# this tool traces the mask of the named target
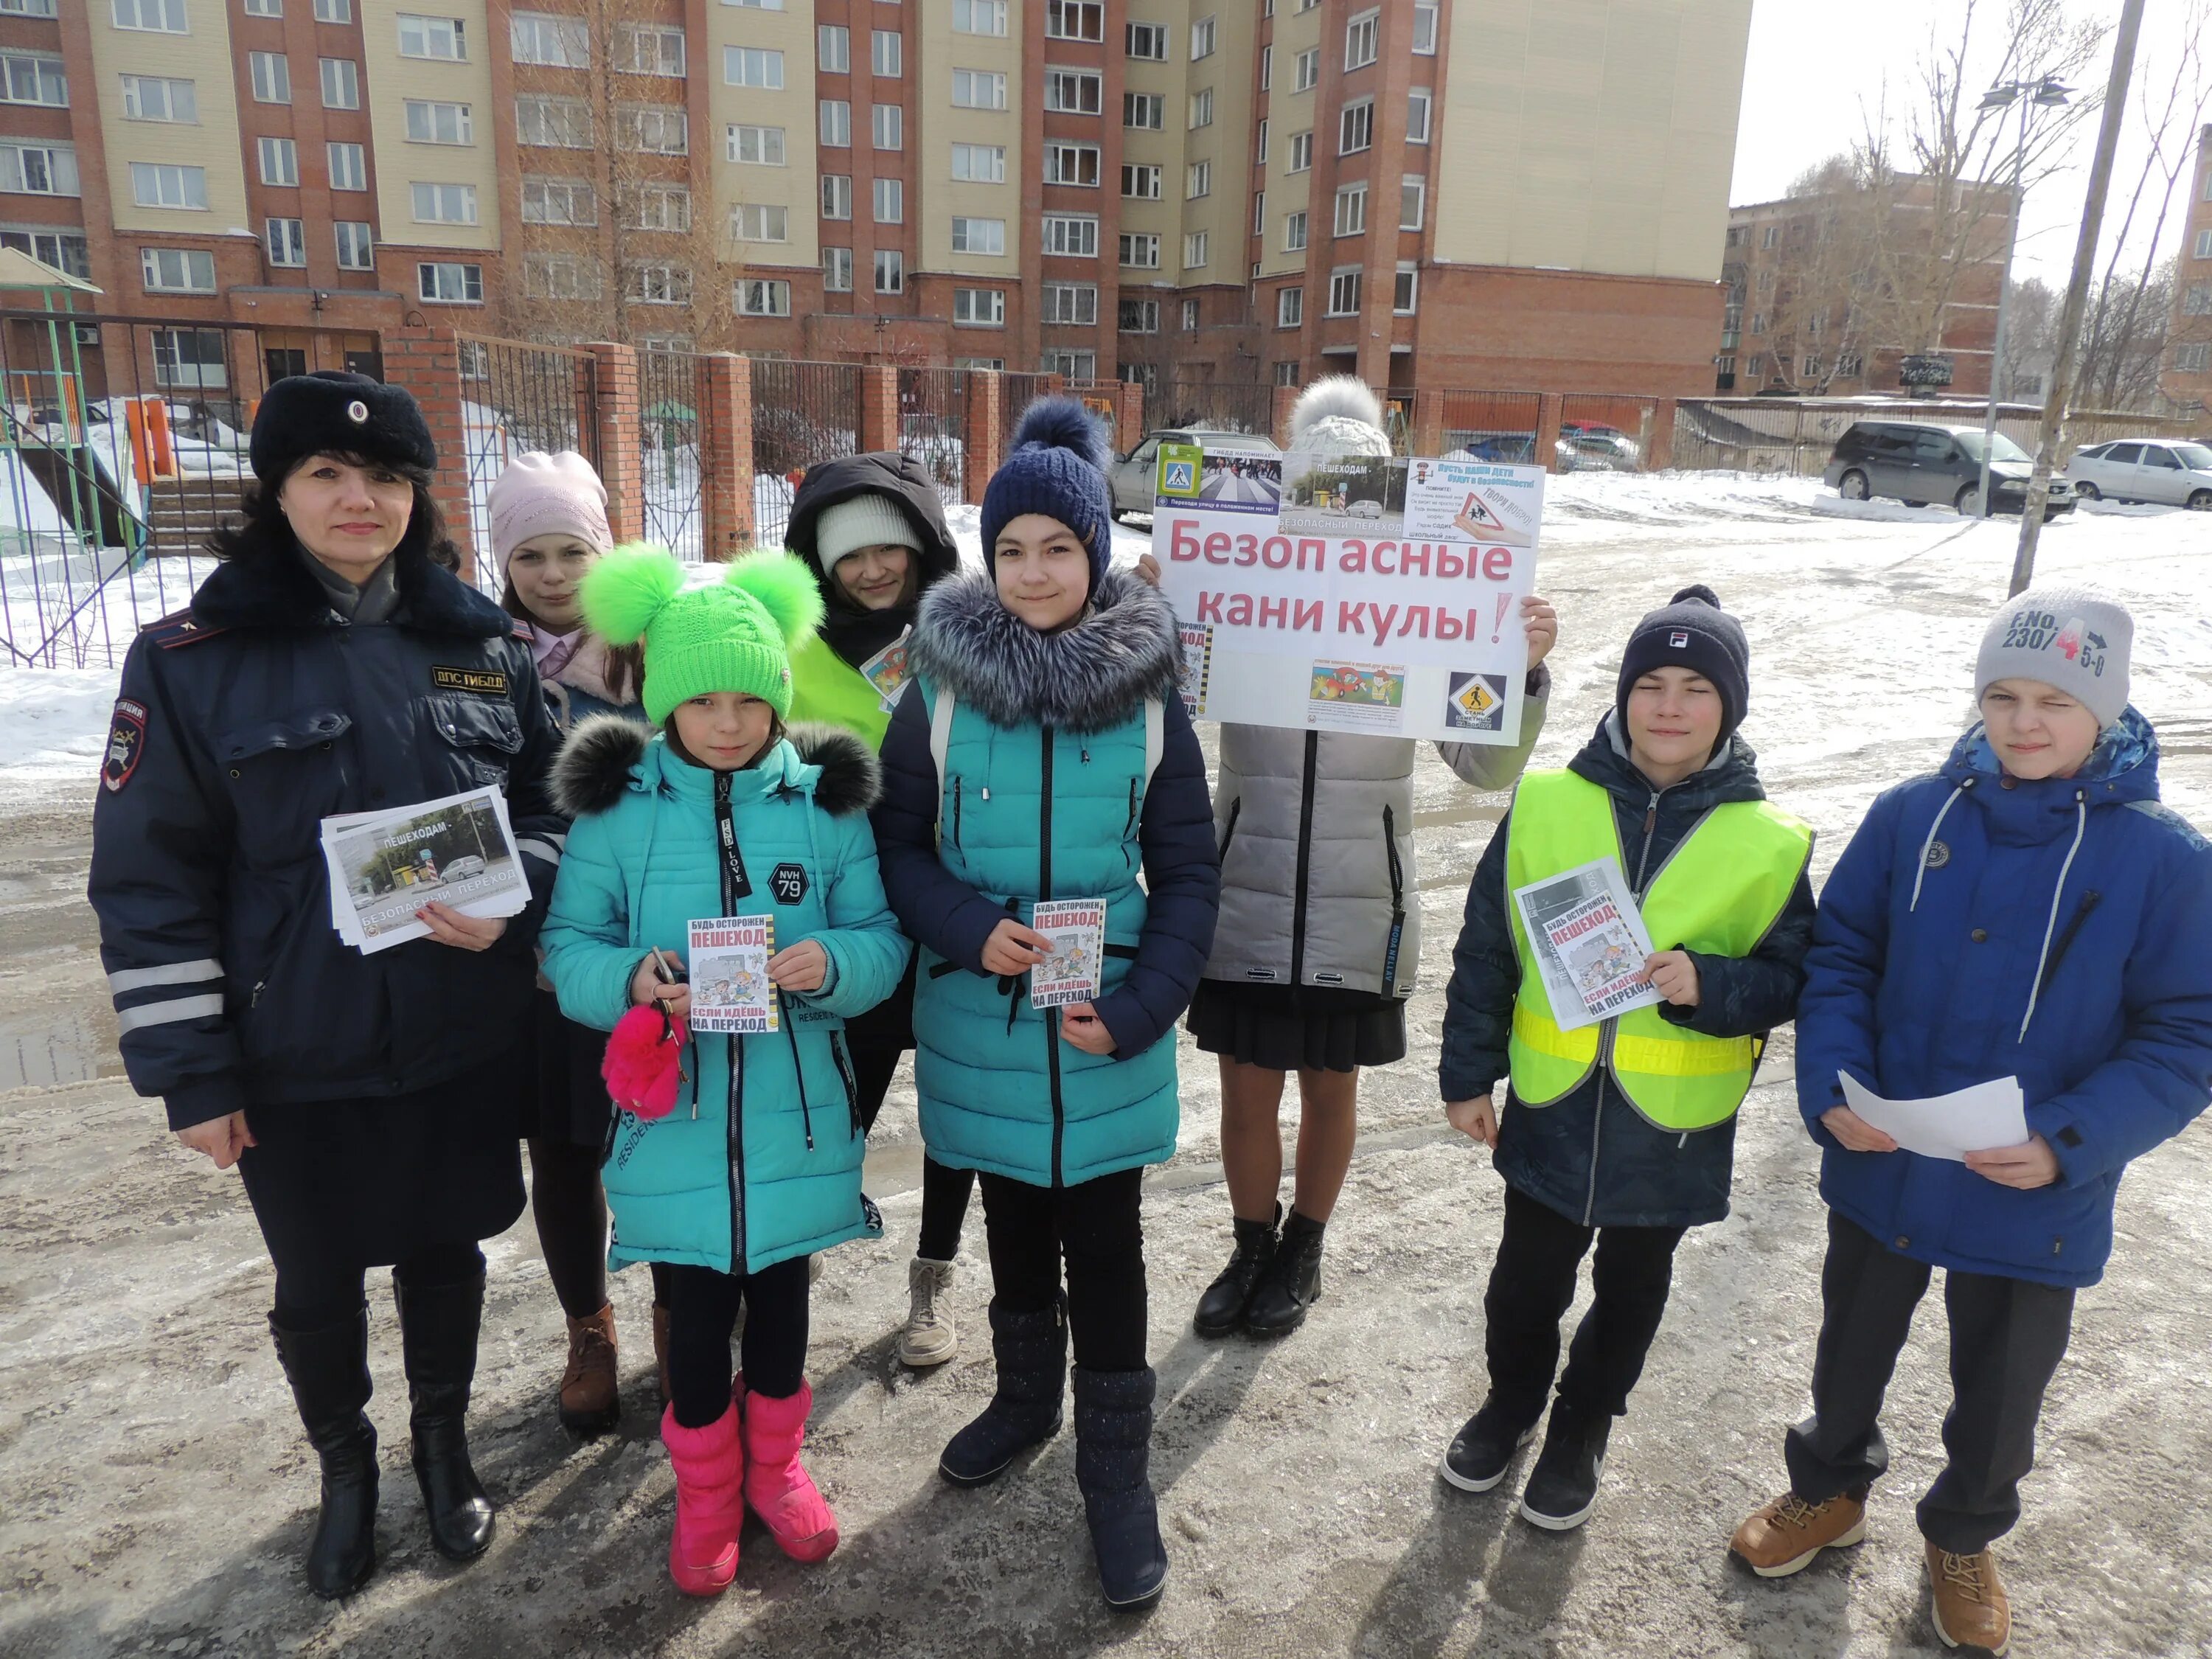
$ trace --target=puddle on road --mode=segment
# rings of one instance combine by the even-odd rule
[[[0,1091],[27,1087],[51,1087],[123,1076],[114,1014],[105,1004],[87,1009],[33,1009],[0,1017]]]

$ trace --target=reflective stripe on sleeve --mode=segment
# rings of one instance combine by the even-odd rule
[[[219,961],[210,958],[176,963],[119,970],[107,975],[112,995],[117,996],[152,987],[194,983],[222,978],[223,970]]]
[[[223,1014],[225,999],[218,993],[146,1004],[118,1012],[118,1034],[127,1034],[141,1028]]]
[[[518,852],[536,857],[550,864],[557,865],[561,860],[562,850],[546,839],[532,836],[518,839],[517,843]]]

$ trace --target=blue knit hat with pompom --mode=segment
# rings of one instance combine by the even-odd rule
[[[982,548],[988,562],[1000,532],[1010,520],[1026,514],[1041,514],[1064,523],[1082,539],[1089,553],[1091,590],[1095,592],[1109,563],[1112,515],[1110,491],[1105,471],[1112,455],[1102,422],[1077,398],[1058,395],[1036,400],[1023,413],[1014,432],[1012,451],[987,486],[980,513]]]

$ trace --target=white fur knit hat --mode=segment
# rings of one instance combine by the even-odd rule
[[[1389,456],[1394,450],[1385,428],[1383,406],[1372,389],[1353,375],[1336,375],[1316,380],[1302,392],[1291,416],[1289,449],[1298,453]]]

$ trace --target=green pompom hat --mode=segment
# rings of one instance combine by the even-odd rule
[[[788,653],[814,633],[823,612],[819,587],[805,563],[780,551],[756,551],[728,565],[718,583],[686,588],[684,567],[664,548],[634,543],[611,550],[592,566],[580,588],[584,618],[595,633],[616,647],[642,641],[646,665],[641,702],[654,725],[665,725],[677,705],[714,691],[739,693],[769,702],[780,718],[787,717],[793,693]]]

